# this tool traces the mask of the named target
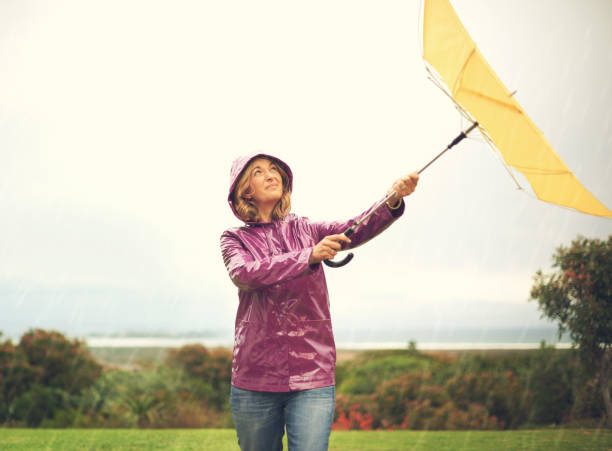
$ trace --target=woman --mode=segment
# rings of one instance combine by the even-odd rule
[[[360,226],[349,239],[342,232],[369,211],[347,221],[335,222],[316,222],[289,213],[291,205],[292,173],[288,165],[279,159],[264,153],[238,158],[232,166],[228,201],[234,214],[247,224],[242,227],[225,230],[220,239],[223,259],[231,279],[238,288],[239,302],[236,319],[232,369],[231,408],[241,450],[281,450],[285,426],[290,450],[326,451],[334,412],[335,390],[335,347],[330,316],[328,295],[322,261],[333,258],[340,249],[358,246],[383,231],[404,212],[403,196],[413,193],[419,178],[415,173],[396,180],[392,188],[397,194]]]

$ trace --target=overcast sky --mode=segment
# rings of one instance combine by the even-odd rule
[[[259,149],[289,162],[294,174],[293,212],[316,220],[348,218],[361,212],[382,196],[396,177],[418,169],[444,148],[465,125],[447,97],[427,79],[420,53],[419,1],[239,1],[227,2],[126,0],[116,1],[0,1],[0,330],[15,335],[30,327],[57,328],[72,335],[114,330],[232,330],[238,296],[226,273],[218,247],[222,230],[239,224],[226,204],[230,164],[235,157]],[[424,172],[417,190],[407,201],[406,214],[380,237],[358,249],[354,261],[342,269],[326,269],[336,330],[386,330],[518,327],[533,328],[544,325],[535,304],[527,302],[535,270],[549,270],[554,250],[579,235],[604,238],[612,233],[612,222],[537,201],[519,174],[520,191],[488,144],[474,135]],[[612,4],[608,0],[566,1],[460,0],[451,3],[490,64],[582,183],[610,209],[612,205],[612,27]]]

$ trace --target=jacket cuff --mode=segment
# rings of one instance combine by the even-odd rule
[[[312,264],[308,264],[308,273],[312,273],[316,271],[321,265],[321,263],[314,263]],[[314,249],[314,247],[311,247],[307,249],[309,249],[308,256],[308,260],[310,260],[310,256],[311,256]]]
[[[403,214],[405,210],[405,203],[403,197],[401,200],[401,204],[398,208],[394,209],[391,209],[387,204],[385,205],[387,210],[391,215],[394,218],[398,218],[403,215]]]

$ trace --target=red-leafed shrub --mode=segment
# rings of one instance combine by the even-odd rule
[[[502,373],[492,373],[488,372],[476,373],[470,373],[460,372],[445,382],[445,389],[452,401],[464,411],[468,411],[470,406],[480,405],[491,415],[495,417],[499,422],[507,427],[514,427],[524,420],[526,416],[522,411],[521,402],[529,396],[528,392],[520,383],[518,376],[512,371],[506,371]]]
[[[415,407],[422,400],[427,399],[427,406],[433,403],[435,405],[441,405],[448,399],[442,388],[431,385],[431,373],[407,373],[385,383],[376,390],[375,395],[377,408],[375,417],[376,425],[384,428],[399,427],[407,416],[410,409]],[[433,399],[428,399],[429,395],[432,395]]]
[[[347,407],[336,407],[336,419],[332,425],[332,430],[372,430],[373,417],[367,410],[359,404],[353,404]]]
[[[444,387],[433,382],[431,373],[406,373],[383,384],[371,395],[338,395],[335,420],[333,429],[384,429],[388,430],[401,429],[435,430],[448,429],[503,429],[504,423],[489,411],[483,404],[463,400],[458,404],[453,401],[452,397]],[[471,386],[472,391],[477,389]]]

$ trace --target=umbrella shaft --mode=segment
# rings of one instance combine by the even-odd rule
[[[464,139],[474,128],[478,127],[478,122],[474,122],[469,128],[462,132],[440,153],[426,165],[422,169],[417,172],[420,174],[428,167],[447,151],[454,146]],[[365,221],[375,212],[387,202],[397,194],[394,190],[383,200],[377,205],[364,217],[358,222],[356,222],[348,229],[343,233],[347,236],[354,234],[355,229]]]
[[[478,122],[474,122],[469,128],[459,134],[447,147],[428,163],[417,173],[420,174],[432,164],[441,156],[448,150],[453,147],[467,137],[467,134],[471,132],[475,128],[479,126]]]

